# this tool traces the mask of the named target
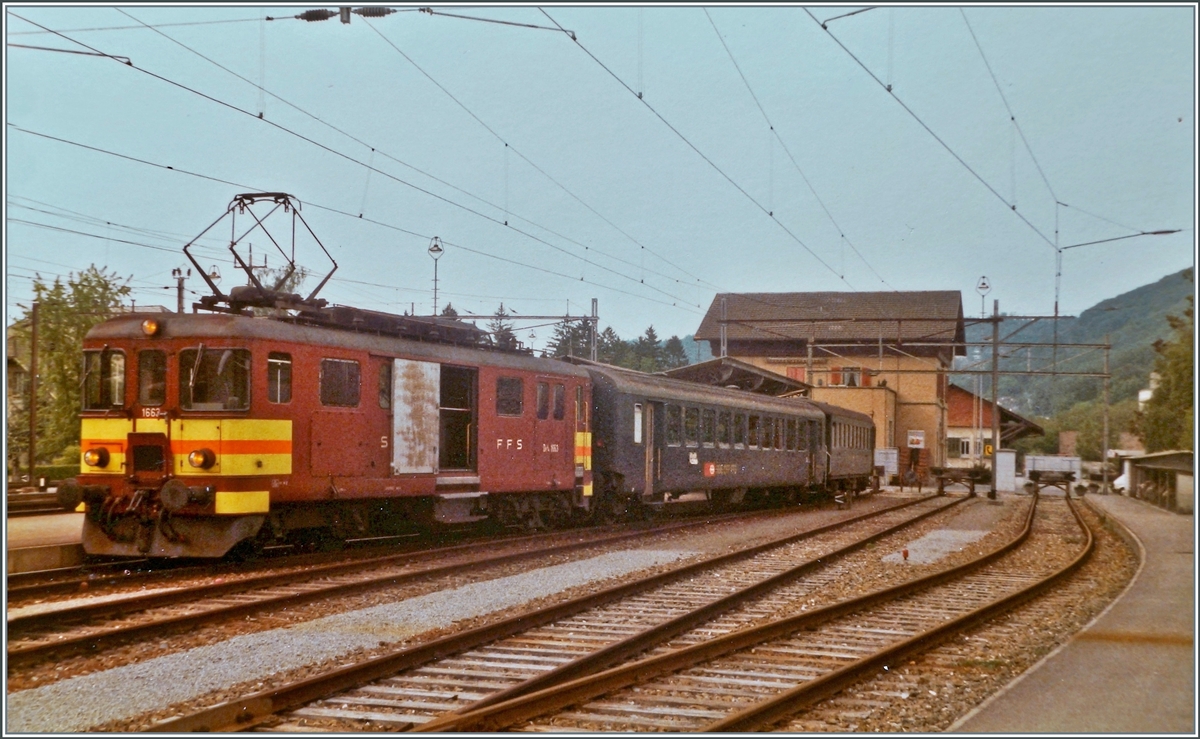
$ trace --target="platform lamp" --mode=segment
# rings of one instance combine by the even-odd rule
[[[437,291],[438,283],[437,268],[440,257],[444,254],[444,250],[440,243],[439,237],[435,236],[432,240],[430,247],[428,249],[428,253],[434,261],[434,280],[433,303],[433,315],[437,317],[438,313]]]

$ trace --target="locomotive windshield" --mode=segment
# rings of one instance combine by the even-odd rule
[[[101,350],[84,351],[84,372],[82,380],[83,393],[82,401],[84,410],[102,410],[124,406],[125,384],[125,353],[105,348]]]
[[[244,410],[249,408],[250,374],[250,352],[243,349],[208,349],[202,345],[197,349],[185,349],[180,354],[180,385],[179,394],[182,409],[198,411],[227,410]]]

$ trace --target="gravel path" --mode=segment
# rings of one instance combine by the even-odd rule
[[[401,601],[331,616],[284,628],[244,635],[208,646],[57,682],[45,687],[15,692],[7,696],[6,724],[8,732],[78,732],[100,724],[156,710],[238,683],[264,677],[384,643],[404,640],[416,634],[554,594],[567,589],[675,561],[691,553],[679,551],[635,550],[615,553]]]

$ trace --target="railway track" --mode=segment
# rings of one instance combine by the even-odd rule
[[[921,520],[967,500],[931,497],[912,501],[907,505],[712,558],[456,634],[254,696],[158,724],[153,731],[221,730],[258,724],[285,710],[327,712],[322,706],[305,706],[314,701],[340,705],[350,700],[337,691],[357,690],[376,680],[416,680],[416,686],[382,688],[392,692],[390,701],[408,706],[391,720],[390,728],[402,728],[437,715],[466,700],[498,700],[619,663],[717,617],[746,601],[807,577],[809,585],[837,576],[837,559]],[[278,718],[268,730],[287,729],[294,717],[290,714]],[[444,686],[456,680],[472,680],[472,690]],[[361,718],[364,711],[355,709],[351,721]],[[432,688],[431,681],[443,683],[442,689]],[[768,602],[758,617],[773,607]]]
[[[561,532],[502,540],[503,552],[496,553],[497,541],[477,542],[442,548],[322,564],[301,569],[261,574],[185,587],[167,587],[119,598],[90,598],[69,606],[9,617],[7,653],[10,668],[82,653],[94,653],[129,641],[271,610],[298,606],[309,602],[460,573],[467,568],[475,569],[558,555],[644,538],[648,533],[643,527],[619,532],[594,536],[567,535]],[[744,519],[745,514],[730,514],[698,521],[675,522],[655,528],[655,534],[709,525],[715,522]],[[781,515],[773,511],[766,516]]]
[[[700,731],[723,732],[764,730],[789,719],[791,727],[808,726],[802,712],[822,699],[933,646],[961,630],[989,619],[1046,589],[1080,566],[1092,550],[1093,537],[1069,502],[1059,497],[1030,510],[1025,529],[1010,542],[975,560],[926,577],[816,609],[792,613],[708,639],[697,635],[665,645],[644,659],[487,706],[481,702],[425,722],[411,720],[416,731],[494,731],[504,729],[540,731]],[[1049,561],[1039,556],[1047,541],[1074,527],[1080,545],[1068,555]]]
[[[50,492],[28,492],[24,493],[7,493],[7,517],[15,517],[39,515],[60,514],[72,512],[63,509],[58,502],[56,493]]]

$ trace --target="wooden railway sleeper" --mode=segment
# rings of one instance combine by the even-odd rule
[[[605,604],[715,565],[753,556],[759,552],[874,517],[934,499],[927,496],[822,526],[771,542],[737,551],[675,570],[617,586],[530,613],[522,614],[413,647],[401,649],[321,675],[210,707],[189,715],[160,722],[149,730],[161,732],[243,730],[264,722],[273,715],[373,681],[447,657]]]

